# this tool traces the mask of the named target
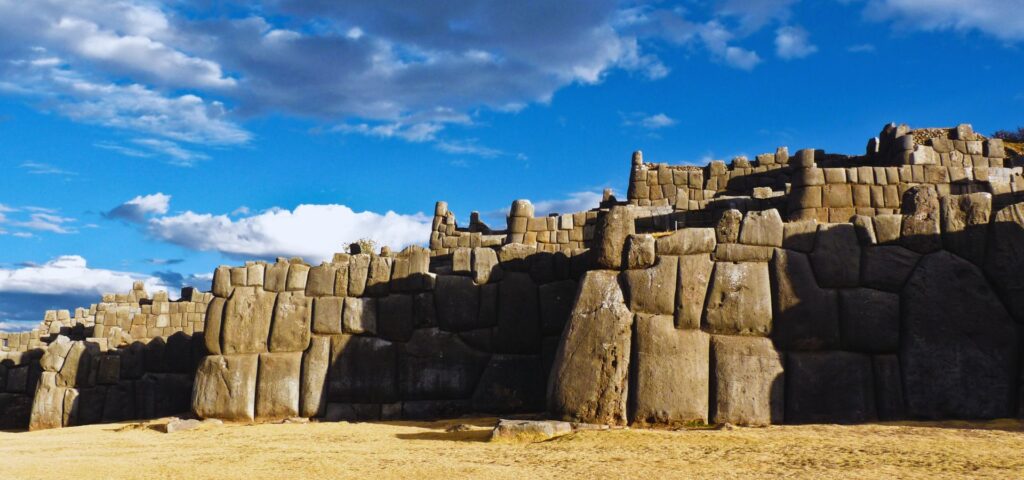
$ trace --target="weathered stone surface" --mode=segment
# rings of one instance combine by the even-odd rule
[[[896,352],[899,345],[900,313],[899,295],[867,288],[839,290],[841,318],[843,350],[882,353]]]
[[[530,267],[530,258],[537,253],[537,247],[530,245],[526,245],[519,243],[513,243],[504,245],[499,249],[498,254],[501,265],[503,269],[511,271],[518,271],[522,272],[529,271]]]
[[[859,285],[860,259],[860,247],[856,233],[852,224],[824,224],[819,226],[814,251],[809,255],[818,284],[823,287],[830,288],[855,287]]]
[[[900,420],[906,418],[906,412],[898,354],[891,354],[887,355],[876,355],[872,357],[877,416],[879,420],[886,421]]]
[[[716,240],[718,244],[729,243],[737,243],[743,215],[739,210],[731,209],[723,212],[715,227]]]
[[[766,262],[770,261],[774,253],[774,247],[756,246],[732,243],[718,244],[715,249],[714,256],[715,260],[719,262]]]
[[[877,246],[864,249],[862,271],[862,282],[864,286],[886,291],[897,292],[901,290],[920,259],[920,254],[899,246]]]
[[[120,379],[120,365],[121,357],[118,355],[100,355],[98,363],[98,368],[96,376],[96,384],[109,385],[118,383]]]
[[[655,248],[658,255],[686,255],[702,253],[709,253],[715,250],[716,243],[715,230],[710,228],[684,228],[675,231],[668,235],[659,237],[656,240]]]
[[[905,193],[901,207],[905,215],[902,221],[901,232],[901,244],[907,248],[920,253],[927,253],[935,251],[942,247],[942,241],[940,235],[940,204],[936,190],[933,185],[920,185],[911,188]]]
[[[987,232],[992,210],[992,195],[986,192],[981,192],[965,195],[953,195],[945,196],[940,199],[941,209],[942,238],[945,249],[954,253],[977,265],[981,265],[984,260],[987,241]]]
[[[287,278],[288,277],[289,263],[283,261],[279,261],[275,263],[268,265],[265,270],[264,289],[270,292],[281,292],[286,290]]]
[[[280,292],[275,306],[268,347],[270,352],[302,352],[309,346],[312,298],[306,297],[304,292]]]
[[[626,254],[627,260],[626,267],[630,269],[640,269],[649,267],[654,265],[656,259],[655,254],[655,240],[653,236],[646,234],[641,235],[631,235],[627,237],[626,246]]]
[[[640,425],[649,424],[672,425],[693,422],[707,423],[708,417],[709,379],[709,335],[698,330],[676,330],[671,316],[638,314],[636,318],[631,389],[633,399],[632,422]]]
[[[21,366],[23,367],[9,368],[6,381],[6,391],[10,393],[32,393],[28,391],[28,380],[29,366]]]
[[[324,334],[338,334],[342,333],[342,314],[344,306],[344,298],[340,297],[321,297],[314,299],[313,303],[312,324],[312,329],[313,333]]]
[[[370,262],[370,256],[367,252],[349,256],[348,289],[348,295],[354,297],[358,297],[364,294],[368,278]]]
[[[364,298],[346,297],[344,301],[344,308],[342,316],[342,327],[344,332],[351,334],[375,334],[377,330],[377,298]]]
[[[750,335],[766,335],[771,331],[772,319],[771,294],[767,263],[738,263],[716,262],[713,272],[704,314],[704,323],[711,333]]]
[[[389,257],[375,255],[371,257],[368,269],[367,283],[364,291],[364,295],[377,297],[387,295],[390,290],[389,285],[393,263],[393,259]]]
[[[572,433],[572,425],[568,422],[544,420],[513,420],[501,419],[492,432],[490,438],[490,442],[521,443],[531,443],[545,441],[557,437]]]
[[[774,316],[773,320],[772,337],[779,348],[790,350],[814,350],[838,348],[840,339],[840,324],[837,299],[835,291],[820,288],[817,284],[810,262],[805,254],[778,248],[771,263],[771,274]]]
[[[679,261],[677,286],[678,290],[675,295],[675,318],[676,328],[685,329],[699,329],[703,312],[708,286],[710,281],[714,263],[706,253],[680,256]]]
[[[335,285],[338,268],[338,266],[331,263],[324,262],[321,265],[310,268],[308,273],[305,291],[305,295],[309,297],[315,297],[335,295]]]
[[[874,228],[874,224],[872,218],[864,215],[855,215],[851,221],[853,223],[855,231],[859,240],[862,245],[874,245],[878,243]]]
[[[349,275],[351,259],[350,254],[340,253],[336,253],[331,263],[337,267],[335,279],[334,294],[339,297],[344,297],[349,295],[348,289],[349,285]]]
[[[472,270],[472,249],[468,247],[461,247],[453,250],[451,255],[452,263],[452,272],[461,274],[470,273]]]
[[[64,387],[88,386],[94,357],[98,356],[99,352],[98,347],[93,343],[81,341],[75,341],[72,345],[57,377],[57,386]],[[94,384],[95,377],[92,378]]]
[[[289,291],[304,291],[305,289],[308,278],[309,266],[301,263],[290,263],[286,281],[286,289]]]
[[[548,388],[548,411],[558,417],[591,423],[601,423],[621,425],[626,423],[626,404],[633,316],[626,306],[616,272],[604,271],[591,271],[584,276],[570,319],[556,353]]]
[[[538,286],[538,297],[540,306],[541,324],[543,333],[548,335],[561,333],[570,315],[577,290],[577,282],[570,280],[564,280]]]
[[[327,405],[324,419],[331,422],[346,421],[354,422],[361,421],[370,421],[379,420],[381,416],[381,405],[377,404],[357,403],[331,403]]]
[[[436,329],[417,329],[408,343],[403,345],[400,351],[398,382],[402,398],[408,400],[434,400],[470,398],[478,380],[488,361],[488,355],[474,350],[465,344],[457,335]]]
[[[544,369],[543,361],[539,355],[493,355],[481,375],[472,398],[473,411],[492,413],[539,412],[544,411],[547,373]]]
[[[537,287],[528,275],[516,272],[510,272],[498,285],[498,315],[493,344],[496,352],[503,353],[538,353],[540,348],[541,329],[540,324],[540,316]]]
[[[992,280],[996,288],[1001,294],[1007,308],[1018,322],[1024,323],[1024,262],[1024,203],[1017,203],[1001,209],[996,215],[992,223],[988,246],[988,253],[985,264],[985,270]]]
[[[324,415],[327,402],[327,391],[326,384],[327,374],[330,367],[331,351],[331,337],[327,336],[314,335],[311,339],[310,345],[302,357],[300,390],[300,415],[304,417],[320,417]]]
[[[871,356],[861,354],[834,351],[830,352],[791,352],[786,354],[786,390],[785,419],[787,423],[856,423],[875,420],[876,412]]]
[[[459,331],[475,329],[481,326],[478,320],[478,314],[480,307],[479,289],[471,278],[451,275],[438,275],[434,294],[437,308],[438,324],[442,329],[450,331]]]
[[[214,297],[208,305],[205,318],[205,328],[203,334],[204,345],[208,354],[213,355],[218,355],[222,353],[221,348],[221,331],[223,315],[225,311],[226,300],[219,297]]]
[[[215,269],[211,289],[215,296],[225,298],[231,295],[232,288],[230,274],[230,267],[224,266],[219,266]]]
[[[288,352],[286,353],[265,353],[259,355],[258,378],[256,396],[256,418],[262,420],[275,420],[299,416],[300,389],[302,358],[302,352]]]
[[[740,243],[751,245],[781,247],[783,240],[783,222],[779,213],[776,209],[761,211],[748,211],[742,222],[739,238]]]
[[[192,400],[192,411],[201,418],[215,418],[231,421],[253,421],[255,417],[255,405],[258,363],[258,355],[248,354],[246,355],[210,355],[205,358],[196,373],[195,383]]]
[[[261,290],[256,287],[236,287],[231,296],[226,303],[222,321],[221,336],[221,351],[227,355],[239,353],[261,353],[267,351],[267,344],[275,301],[278,294]]]
[[[783,247],[787,249],[807,253],[811,252],[814,247],[816,234],[818,227],[818,222],[815,220],[806,220],[804,221],[788,222],[784,224],[783,235]]]
[[[70,352],[73,344],[69,337],[60,334],[55,340],[50,343],[40,361],[40,366],[44,371],[59,372],[64,364],[66,358]],[[6,373],[6,371],[0,373]]]
[[[392,294],[377,299],[377,332],[380,337],[392,341],[404,342],[409,340],[413,332],[413,299],[411,294]]]
[[[946,252],[937,252],[923,257],[903,289],[901,296],[903,315],[900,355],[908,413],[913,417],[934,418],[952,416],[963,418],[992,418],[1012,415],[1017,410],[1010,406],[1016,392],[1015,375],[1018,359],[1016,326],[978,269],[968,262]]]
[[[783,422],[785,382],[781,353],[776,351],[769,339],[752,337],[713,336],[711,342],[710,415],[714,423],[730,423],[740,425],[766,425]]]
[[[487,247],[479,247],[472,250],[472,269],[474,282],[481,285],[491,282],[501,281],[503,275],[503,271],[499,263],[497,254],[494,249]]]
[[[337,335],[332,337],[330,369],[328,373],[328,394],[331,402],[371,403],[393,402],[398,398],[397,378],[398,350],[393,343],[373,337],[349,335]]]
[[[675,307],[676,282],[678,274],[678,258],[673,256],[659,256],[657,265],[650,268],[639,270],[629,270],[622,273],[623,283],[629,299],[628,305],[631,311],[638,313],[646,313],[671,315]]]
[[[42,373],[39,384],[36,390],[32,406],[29,430],[38,430],[62,427],[64,418],[64,400],[66,388],[57,386],[57,373],[47,371]]]
[[[598,265],[604,268],[615,269],[621,268],[623,261],[625,241],[628,236],[636,233],[634,218],[635,214],[629,206],[615,206],[598,219],[598,233],[594,238],[599,240],[596,246],[597,255],[596,260]]]
[[[878,243],[883,245],[890,244],[898,244],[900,240],[902,227],[903,216],[898,214],[887,214],[883,215],[878,215],[873,218],[873,225]]]

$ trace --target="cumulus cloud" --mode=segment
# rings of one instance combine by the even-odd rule
[[[96,295],[113,292],[126,292],[130,290],[134,281],[143,280],[150,291],[167,288],[157,277],[119,271],[93,268],[88,266],[86,259],[78,255],[61,255],[40,265],[27,265],[11,269],[0,268],[0,293],[22,293],[56,295],[74,294],[79,295],[92,294]]]
[[[534,204],[535,210],[535,216],[544,216],[553,213],[572,213],[589,210],[598,207],[604,195],[600,192],[592,191],[581,191],[568,194],[567,198],[539,201]]]
[[[405,215],[390,211],[383,214],[368,211],[356,212],[344,205],[307,205],[303,204],[291,210],[276,208],[248,216],[233,218],[227,215],[218,215],[188,211],[175,215],[149,218],[145,231],[151,238],[199,251],[217,251],[231,256],[270,258],[278,256],[299,256],[313,262],[327,259],[350,243],[361,238],[371,238],[379,244],[399,249],[412,244],[424,244],[428,241],[432,218],[421,213]]]
[[[132,199],[127,201],[107,212],[103,214],[106,218],[117,219],[138,223],[144,221],[148,215],[162,215],[168,212],[171,196],[159,192],[154,194],[136,196]]]
[[[804,58],[816,52],[818,48],[810,42],[808,34],[803,28],[792,26],[785,26],[776,30],[775,42],[776,52],[777,56],[785,60],[799,59]]]
[[[957,31],[978,31],[1005,41],[1016,42],[1024,40],[1024,15],[1019,14],[1021,5],[1018,0],[973,0],[968,2],[952,0],[870,0],[865,8],[865,14],[868,18],[876,20],[892,20],[898,22],[901,27],[929,31],[952,30]]]

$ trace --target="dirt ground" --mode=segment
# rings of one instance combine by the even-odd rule
[[[159,432],[154,423],[123,423],[24,433],[0,433],[0,479],[57,478],[212,478],[221,479],[304,478],[508,478],[520,480],[543,478],[719,478],[1024,478],[1024,423],[1016,421],[877,424],[856,426],[827,425],[675,431],[629,429],[581,432],[541,443],[509,444],[486,442],[495,419],[462,419],[436,422],[336,423],[239,425],[206,425],[197,430],[167,434]],[[472,426],[468,431],[446,432],[447,427],[461,423]]]

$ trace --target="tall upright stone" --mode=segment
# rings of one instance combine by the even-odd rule
[[[671,316],[638,314],[635,319],[636,333],[630,394],[633,398],[632,423],[668,425],[695,422],[706,423],[708,419],[709,369],[709,336],[700,330],[677,330]]]
[[[634,212],[629,206],[615,206],[599,218],[596,250],[597,254],[596,262],[600,267],[611,269],[619,269],[623,266],[625,242],[628,236],[636,233],[635,229]]]

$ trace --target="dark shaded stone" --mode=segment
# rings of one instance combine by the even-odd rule
[[[991,225],[988,247],[988,252],[985,263],[985,271],[993,281],[995,287],[1002,297],[1008,310],[1018,322],[1024,323],[1024,273],[1024,238],[1024,202],[1008,206],[998,211]]]
[[[864,286],[891,292],[899,292],[905,284],[907,279],[914,269],[920,259],[920,254],[899,246],[875,246],[864,249],[862,264],[862,282]]]
[[[381,403],[395,401],[398,397],[397,379],[398,349],[393,343],[381,339],[364,336],[337,335],[332,337],[331,354],[331,366],[328,373],[328,395],[331,402],[354,403]]]
[[[479,305],[479,290],[471,278],[451,275],[438,275],[434,294],[436,303],[438,326],[447,331],[458,331],[469,330],[482,327],[478,321]]]
[[[548,335],[561,333],[570,315],[577,290],[577,283],[572,280],[565,280],[538,286],[542,332]]]
[[[404,342],[410,338],[413,332],[413,299],[411,295],[393,294],[378,299],[377,312],[377,332],[380,337],[391,341]]]
[[[398,380],[402,400],[427,400],[462,399],[471,397],[480,375],[487,363],[488,355],[476,351],[463,343],[457,335],[436,329],[417,329],[409,341],[400,348]]]
[[[872,357],[873,372],[875,381],[874,386],[876,401],[876,408],[879,420],[885,421],[900,420],[905,418],[906,414],[899,360],[897,355],[876,355]]]
[[[786,354],[786,392],[785,419],[787,423],[857,423],[875,420],[876,412],[871,356],[853,353],[833,351],[829,352],[791,352]]]
[[[496,352],[501,353],[539,353],[541,333],[537,287],[528,275],[510,271],[498,285],[498,321],[492,341]]]
[[[816,282],[813,270],[807,256],[802,253],[777,248],[770,269],[772,285],[773,315],[772,337],[779,348],[790,350],[814,350],[835,348],[839,346],[840,337],[839,333],[840,325],[836,291],[820,288]]]
[[[543,369],[543,362],[540,356],[532,355],[494,355],[487,364],[473,394],[472,403],[474,412],[498,413],[539,412],[544,410],[545,402],[546,373]]]
[[[828,288],[855,287],[859,285],[860,262],[860,247],[856,232],[852,224],[823,224],[818,227],[814,251],[809,255],[817,281],[820,286]]]
[[[840,302],[843,348],[846,350],[875,353],[897,352],[899,345],[900,313],[899,295],[866,288],[840,290]]]

